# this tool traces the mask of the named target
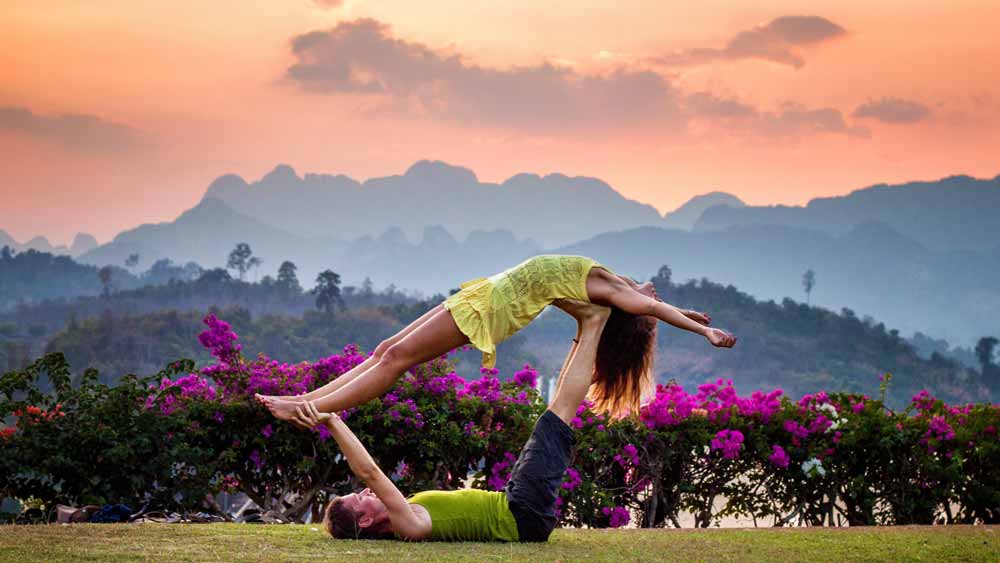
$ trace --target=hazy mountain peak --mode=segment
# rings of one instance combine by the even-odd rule
[[[259,184],[264,185],[288,186],[300,183],[301,179],[290,165],[282,163],[277,165],[273,170],[260,179]]]
[[[0,248],[6,246],[15,247],[17,244],[16,240],[11,237],[6,231],[0,229]]]
[[[385,231],[383,234],[378,237],[377,242],[381,244],[408,245],[409,241],[404,232],[401,228],[394,226]]]
[[[78,256],[95,248],[98,246],[96,238],[89,234],[85,233],[77,233],[73,240],[70,249],[70,254],[74,256]]]
[[[423,230],[421,245],[436,248],[440,248],[452,246],[456,246],[458,242],[442,225],[426,225]]]
[[[44,252],[52,252],[54,249],[47,237],[39,235],[39,236],[34,237],[24,244],[25,248],[30,248]]]
[[[221,199],[205,196],[196,206],[184,211],[176,220],[177,223],[192,222],[199,222],[205,219],[210,220],[217,220],[221,217],[227,217],[239,214]]]
[[[527,187],[536,186],[542,182],[542,177],[534,173],[523,172],[514,175],[502,182],[501,186],[505,188],[516,188],[524,186]]]
[[[224,201],[242,194],[247,190],[248,186],[247,182],[241,177],[235,174],[225,174],[215,179],[208,188],[203,198],[216,198]]]
[[[453,185],[472,185],[478,183],[478,179],[474,172],[467,168],[456,166],[437,160],[432,161],[424,159],[416,162],[408,168],[403,177],[430,183],[439,183]]]
[[[691,230],[705,211],[710,208],[719,205],[727,206],[736,208],[745,207],[745,203],[735,195],[720,191],[715,191],[695,196],[673,211],[664,214],[664,223],[667,228],[675,228],[687,230]]]

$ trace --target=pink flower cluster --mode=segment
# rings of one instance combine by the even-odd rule
[[[935,415],[931,419],[928,429],[925,434],[921,442],[928,446],[928,449],[933,451],[934,447],[930,440],[944,441],[945,440],[951,440],[955,438],[955,433],[951,425],[947,422],[943,416]]]
[[[522,370],[515,373],[513,379],[515,385],[523,387],[535,388],[537,383],[538,375],[537,371],[530,366],[530,364],[525,364]]]
[[[922,390],[912,397],[911,402],[916,409],[920,411],[927,411],[932,409],[937,401],[927,390]]]
[[[744,439],[744,435],[738,430],[723,429],[717,432],[710,445],[712,451],[721,450],[725,459],[735,459],[739,455]]]
[[[215,400],[217,396],[216,389],[204,378],[200,377],[196,374],[190,374],[173,381],[166,378],[162,378],[159,388],[151,385],[149,389],[157,391],[146,398],[144,407],[148,410],[158,406],[161,414],[168,415],[180,408],[185,401],[193,399]],[[174,389],[179,389],[179,393],[170,391]]]
[[[635,467],[639,465],[639,461],[638,450],[634,444],[629,443],[624,446],[620,454],[616,454],[613,458],[620,466],[627,469],[631,467]]]
[[[401,423],[405,426],[417,429],[424,427],[424,418],[417,405],[414,399],[408,398],[401,400],[397,394],[393,392],[389,392],[382,397],[382,403],[387,410],[385,416],[394,423]],[[404,428],[400,427],[397,431],[402,432]]]
[[[772,453],[768,459],[775,466],[784,469],[788,467],[790,463],[790,458],[783,448],[779,445],[772,445]]]
[[[203,323],[207,325],[208,329],[198,335],[199,343],[210,350],[211,354],[223,363],[230,364],[237,362],[241,345],[237,343],[238,337],[232,330],[230,324],[217,318],[214,314],[210,314],[203,319]]]
[[[510,478],[510,474],[514,464],[517,460],[517,457],[509,451],[505,451],[503,460],[494,464],[491,468],[491,475],[487,480],[487,484],[490,489],[496,491],[503,490]]]
[[[562,489],[569,491],[573,490],[582,483],[582,480],[579,472],[570,466],[566,469],[564,481],[561,485]]]
[[[604,423],[606,418],[604,414],[599,414],[587,413],[593,408],[594,403],[588,399],[585,399],[577,409],[576,415],[570,422],[571,427],[578,430],[586,427],[592,427],[596,425],[596,430],[600,432],[605,432],[606,428]]]
[[[604,506],[601,510],[602,514],[609,517],[609,523],[610,527],[615,528],[621,527],[628,524],[630,520],[630,513],[626,508],[621,506],[609,507]]]
[[[658,385],[654,397],[640,408],[640,418],[650,429],[679,424],[694,414],[703,412],[712,422],[726,423],[733,414],[749,417],[755,417],[766,423],[781,407],[781,398],[784,390],[776,389],[769,392],[755,391],[748,397],[741,397],[736,393],[732,380],[718,379],[715,383],[710,382],[700,385],[697,394],[691,395],[678,385]]]

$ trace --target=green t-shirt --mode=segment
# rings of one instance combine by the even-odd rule
[[[516,522],[509,509],[506,493],[502,491],[488,491],[477,489],[459,489],[461,490],[443,491],[434,490],[417,493],[407,499],[409,503],[423,506],[429,513],[432,525],[431,540],[448,541],[501,541],[516,542],[519,538]]]

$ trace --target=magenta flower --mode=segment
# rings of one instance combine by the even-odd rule
[[[609,516],[609,523],[611,528],[617,528],[628,524],[630,520],[630,515],[626,507],[616,506],[614,507],[603,507],[602,512],[605,516]]]
[[[784,469],[788,467],[790,463],[790,459],[784,449],[779,445],[772,445],[772,453],[768,459],[775,466]]]
[[[561,487],[566,490],[573,490],[583,482],[578,471],[571,467],[566,469],[566,478],[562,484]]]
[[[724,429],[718,432],[711,442],[711,451],[722,450],[724,459],[734,459],[738,456],[741,449],[744,438],[743,434],[737,430]]]
[[[514,377],[514,381],[517,386],[535,388],[537,383],[538,374],[529,364],[525,364],[523,369],[515,373]]]

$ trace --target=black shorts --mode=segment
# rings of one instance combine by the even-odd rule
[[[505,487],[509,508],[516,521],[520,542],[545,542],[556,525],[555,506],[576,439],[571,428],[549,409],[536,422],[533,432],[523,448],[512,470],[510,479]]]

